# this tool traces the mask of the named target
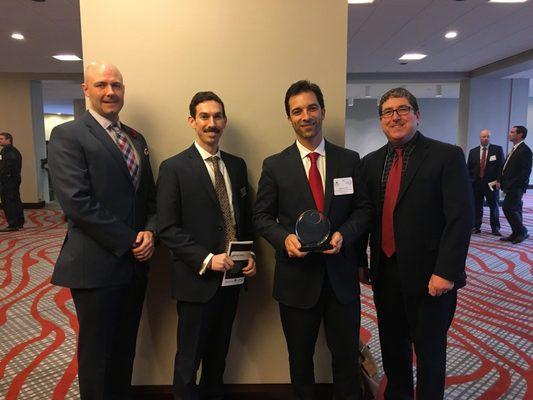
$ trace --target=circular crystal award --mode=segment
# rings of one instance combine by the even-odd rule
[[[318,252],[331,249],[333,247],[327,242],[330,231],[330,223],[327,217],[325,216],[317,210],[307,210],[301,214],[297,220],[295,227],[295,232],[302,246],[300,249],[301,252]]]

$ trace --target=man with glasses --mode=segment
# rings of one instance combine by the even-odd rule
[[[370,229],[370,271],[359,278],[373,286],[384,369],[387,377],[385,399],[414,399],[413,371],[413,345],[417,359],[417,378],[416,399],[421,400],[438,400],[444,397],[447,332],[455,311],[458,289],[465,285],[465,264],[472,225],[472,194],[463,153],[459,147],[426,138],[417,129],[421,117],[416,99],[407,89],[395,88],[384,94],[379,103],[380,123],[389,143],[363,158],[363,172],[370,198],[373,204],[373,222]],[[366,251],[366,242],[361,248],[362,256]]]

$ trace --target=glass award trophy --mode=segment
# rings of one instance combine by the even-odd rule
[[[307,210],[301,214],[297,220],[295,227],[295,233],[302,246],[299,250],[302,252],[319,252],[333,248],[328,241],[330,230],[330,223],[327,217],[318,211],[316,210]]]

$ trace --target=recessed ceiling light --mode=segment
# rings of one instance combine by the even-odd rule
[[[11,37],[14,39],[19,40],[23,40],[25,36],[20,33],[15,32],[13,33],[12,33]]]
[[[374,0],[348,0],[348,4],[369,4],[374,2]]]
[[[447,32],[444,36],[446,36],[444,37],[448,39],[452,39],[454,38],[458,36],[456,35],[458,35],[456,31],[451,31]]]
[[[419,53],[406,53],[400,57],[399,60],[420,60],[426,57],[427,55]]]
[[[81,57],[80,59],[78,56],[71,54],[61,54],[57,55],[54,55],[53,58],[54,58],[61,61],[81,61]]]
[[[57,115],[60,116],[63,114],[60,112],[58,112]]]
[[[489,0],[490,3],[523,3],[529,0]]]

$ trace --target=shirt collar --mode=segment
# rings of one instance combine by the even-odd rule
[[[520,144],[524,142],[524,140],[521,141],[515,145],[514,144],[513,149],[516,149]]]
[[[220,160],[221,158],[220,149],[219,149],[216,151],[218,152],[213,155],[204,149],[195,141],[194,144],[200,155],[204,161],[206,161],[210,158],[214,156],[217,156]]]
[[[408,142],[403,144],[399,146],[395,146],[390,142],[388,142],[387,153],[388,154],[394,153],[396,148],[402,148],[404,153],[414,147],[419,136],[419,131],[416,131],[415,134]]]
[[[95,111],[91,109],[88,109],[88,111],[102,127],[106,130],[110,129],[114,122],[109,120],[106,118],[102,116]],[[117,121],[116,123],[121,130],[121,125],[120,121]]]
[[[320,143],[315,150],[310,150],[308,149],[304,146],[297,140],[296,139],[296,144],[300,154],[301,158],[303,159],[313,152],[317,153],[320,155],[325,157],[325,141],[323,137]]]

